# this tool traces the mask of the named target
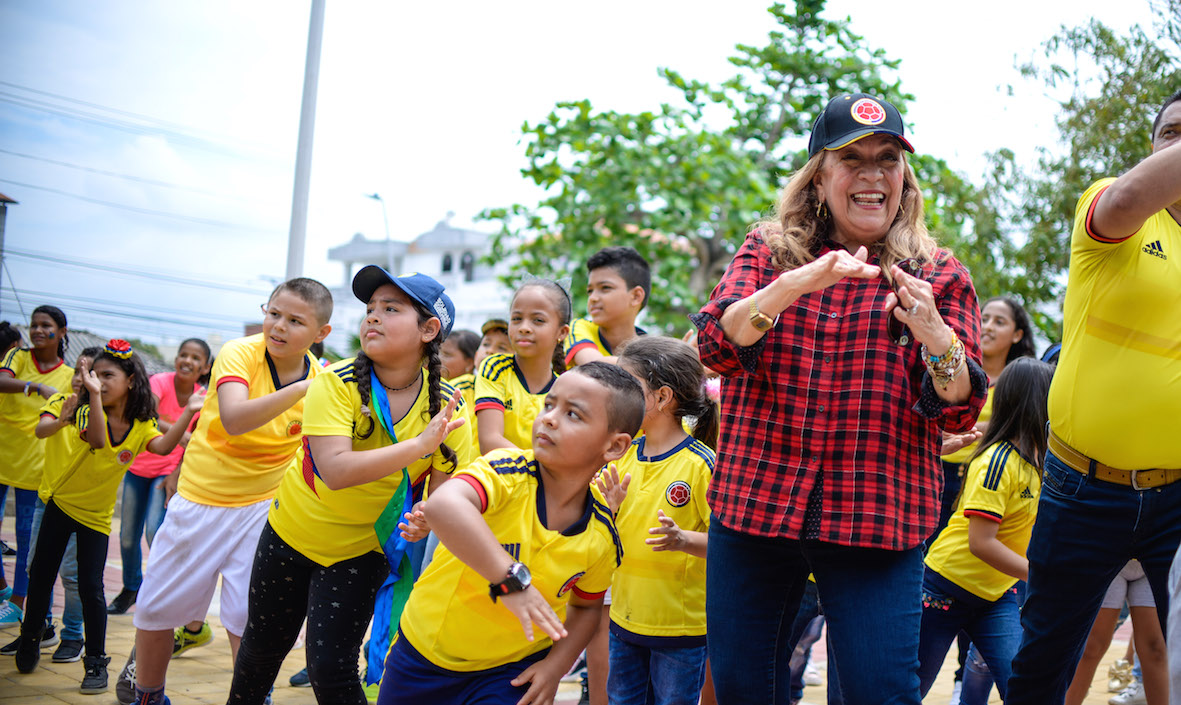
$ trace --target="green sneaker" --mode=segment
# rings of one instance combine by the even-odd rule
[[[174,634],[173,658],[191,649],[206,645],[212,640],[212,631],[207,621],[203,623],[200,631],[195,633],[191,632],[184,626],[177,628]]]

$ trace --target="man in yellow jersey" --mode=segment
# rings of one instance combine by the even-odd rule
[[[120,676],[117,692],[121,704],[166,705],[165,676],[171,656],[198,640],[209,640],[207,625],[196,635],[189,629],[202,623],[221,576],[220,615],[234,657],[246,623],[249,581],[259,537],[278,486],[302,441],[303,398],[313,379],[323,369],[308,348],[329,334],[332,296],[320,282],[299,277],[277,286],[264,308],[263,333],[227,342],[217,356],[201,417],[187,447],[177,495],[173,497],[146,564],[135,615],[136,648]],[[134,691],[129,686],[131,672],[134,676]]]
[[[1107,586],[1131,557],[1140,560],[1151,583],[1163,626],[1169,605],[1166,576],[1181,539],[1181,445],[1176,441],[1181,397],[1181,156],[1181,94],[1168,98],[1152,125],[1152,155],[1118,178],[1101,179],[1083,193],[1076,208],[1064,318],[1064,344],[1049,396],[1050,440],[1037,519],[1029,547],[1029,594],[1022,613],[1023,642],[1014,662],[1006,704],[1061,704]]]
[[[567,672],[598,626],[603,598],[623,551],[608,508],[592,496],[588,485],[604,463],[620,459],[638,431],[644,414],[643,392],[636,380],[617,366],[591,362],[557,378],[533,427],[532,450],[497,449],[457,472],[428,499],[422,511],[443,545],[413,590],[387,657],[378,705],[485,703],[491,705],[552,702],[561,676]]]

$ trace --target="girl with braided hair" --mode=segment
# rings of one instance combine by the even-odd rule
[[[460,395],[444,381],[439,351],[454,322],[454,306],[435,279],[419,274],[394,277],[380,267],[370,266],[359,271],[353,282],[353,292],[367,307],[360,328],[361,352],[329,367],[313,383],[306,395],[302,449],[282,480],[258,545],[250,585],[249,618],[238,655],[228,702],[262,705],[306,617],[308,677],[319,702],[365,705],[366,699],[358,674],[356,656],[374,608],[375,594],[393,568],[402,564],[375,528],[392,511],[395,524],[405,502],[421,494],[428,480],[432,489],[469,460],[472,445]]]

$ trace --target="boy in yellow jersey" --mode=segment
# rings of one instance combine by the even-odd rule
[[[587,288],[589,317],[575,319],[565,343],[566,364],[568,368],[595,360],[614,361],[617,350],[626,342],[637,336],[644,335],[645,331],[635,325],[635,321],[649,298],[651,287],[650,267],[645,259],[631,247],[607,247],[589,257],[586,266],[589,275]]]
[[[551,703],[561,678],[569,669],[598,625],[603,597],[622,552],[608,508],[592,497],[588,485],[602,465],[623,456],[644,415],[643,393],[635,379],[616,366],[594,363],[557,378],[534,425],[532,450],[500,449],[461,470],[429,497],[423,508],[426,521],[444,544],[413,590],[387,658],[378,705],[468,703]],[[413,521],[405,527],[408,536],[419,537],[425,526]]]
[[[262,334],[226,342],[216,359],[206,400],[195,432],[187,446],[179,486],[147,560],[135,614],[136,648],[120,679],[119,700],[147,704],[170,702],[164,694],[165,674],[176,643],[200,637],[189,630],[203,621],[221,576],[220,616],[234,655],[246,623],[247,593],[256,546],[278,485],[302,441],[303,396],[322,367],[307,350],[331,331],[332,294],[318,281],[299,277],[278,285],[265,306]],[[125,687],[129,672],[134,672],[134,693]],[[207,642],[207,626],[201,630]]]
[[[1152,587],[1163,628],[1169,609],[1169,569],[1181,539],[1181,445],[1177,441],[1181,376],[1181,111],[1181,90],[1165,101],[1152,126],[1152,154],[1118,178],[1099,180],[1083,193],[1075,210],[1069,277],[1065,296],[1062,351],[1049,395],[1050,436],[1037,519],[1028,549],[1029,571],[1028,596],[1022,612],[1023,641],[1014,662],[1006,703],[1061,703],[1108,584],[1132,557],[1139,559]],[[1181,687],[1181,632],[1175,631],[1167,641],[1177,661],[1171,670]]]
[[[508,331],[508,322],[502,319],[490,319],[481,326],[482,336],[474,358],[474,369],[478,370],[484,359],[492,354],[512,354],[513,350]]]

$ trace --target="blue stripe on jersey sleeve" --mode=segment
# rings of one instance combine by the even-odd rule
[[[607,527],[615,547],[616,555],[616,562],[617,568],[620,564],[623,556],[623,547],[614,523],[611,517],[609,508],[596,500],[592,499],[591,504],[592,517],[602,523]]]

